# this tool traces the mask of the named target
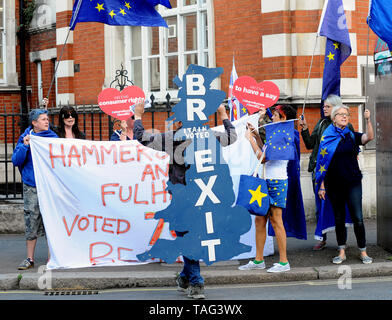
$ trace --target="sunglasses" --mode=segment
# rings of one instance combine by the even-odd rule
[[[72,113],[67,113],[62,115],[62,116],[63,119],[67,119],[71,117],[75,119],[76,117],[76,113],[74,112],[70,112]]]

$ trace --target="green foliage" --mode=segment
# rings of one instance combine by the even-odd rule
[[[32,20],[37,6],[35,0],[24,0],[23,18],[24,22],[24,23],[19,25],[18,28],[19,32],[22,28],[26,31],[29,27]]]

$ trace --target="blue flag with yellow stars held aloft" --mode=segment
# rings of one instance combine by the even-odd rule
[[[323,75],[322,96],[322,102],[331,94],[340,95],[341,73],[340,68],[343,63],[351,54],[351,44],[342,0],[327,0],[325,3],[323,12],[319,28],[318,34],[327,37],[325,53],[325,62]],[[321,109],[321,115],[324,117],[322,107]]]
[[[390,48],[392,48],[392,1],[388,0],[373,0],[368,4],[370,4],[369,11],[369,15],[367,19],[367,22],[369,26],[381,39],[387,43]]]
[[[85,0],[77,0],[74,4],[72,18],[71,17],[70,29],[73,30],[78,22],[98,22],[110,25],[152,26],[158,27],[160,26],[167,27],[167,23],[155,9],[154,5],[161,4],[171,9],[170,1],[166,0]]]
[[[266,145],[267,147],[265,156],[267,161],[272,160],[295,160],[294,134],[294,121],[290,120],[287,121],[272,123],[265,125],[266,135]]]

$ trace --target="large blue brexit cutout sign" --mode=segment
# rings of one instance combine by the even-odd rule
[[[235,199],[233,184],[228,167],[223,158],[221,150],[221,143],[207,124],[209,116],[215,113],[225,96],[225,91],[211,89],[212,81],[224,72],[222,68],[207,68],[195,65],[190,65],[182,80],[177,77],[173,80],[180,87],[179,94],[180,101],[173,109],[174,115],[167,120],[182,121],[182,127],[176,134],[175,139],[187,139],[189,143],[184,152],[185,163],[190,166],[186,173],[186,185],[168,183],[168,189],[172,195],[171,204],[165,209],[156,213],[154,219],[163,219],[169,223],[170,230],[180,231],[183,235],[173,240],[159,239],[150,250],[137,256],[139,260],[143,261],[153,258],[159,258],[169,263],[174,263],[178,256],[182,255],[193,260],[202,260],[208,265],[218,261],[228,260],[240,254],[251,251],[251,247],[240,243],[240,237],[251,229],[251,218],[249,212],[241,206],[233,206]]]

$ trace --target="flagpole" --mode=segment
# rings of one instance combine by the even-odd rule
[[[303,107],[302,111],[302,115],[304,115],[305,107],[308,94],[309,85],[311,73],[311,71],[313,63],[315,52],[317,44],[318,36],[319,38],[319,33],[317,33],[316,40],[315,39],[315,44],[311,60],[311,62],[308,75],[306,91],[304,99]]]
[[[365,108],[367,107],[368,99],[368,89],[369,73],[368,69],[369,63],[368,61],[369,57],[368,58],[369,52],[369,36],[370,38],[369,32],[370,26],[368,25],[367,41],[367,45],[366,62],[366,72],[365,89]]]
[[[268,126],[278,124],[275,122],[271,122],[273,123],[268,123],[257,127],[257,129],[258,129]],[[291,119],[289,120],[284,121],[286,122],[291,122],[298,121],[301,119]],[[253,131],[252,129],[251,132],[252,132],[256,131],[256,127]]]
[[[302,115],[304,115],[305,107],[308,94],[309,84],[310,80],[311,70],[313,63],[315,52],[315,51],[317,44],[318,37],[319,37],[322,24],[326,11],[328,4],[329,0],[326,0],[324,4],[323,9],[321,15],[319,26],[317,32],[315,44],[311,60],[308,77],[306,91],[304,99],[303,107],[302,111]]]
[[[62,59],[64,53],[65,47],[67,43],[70,33],[71,29],[73,28],[80,9],[83,0],[79,0],[78,4],[76,8],[74,17],[72,21],[68,30],[68,32],[59,57],[59,60],[57,61],[53,77],[48,91],[47,98],[48,100],[53,85],[55,80],[58,68],[59,65]]]

